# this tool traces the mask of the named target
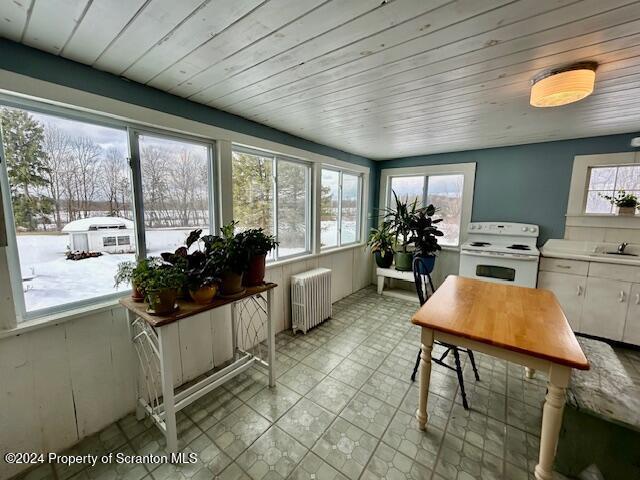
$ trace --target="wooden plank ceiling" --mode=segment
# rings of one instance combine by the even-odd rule
[[[627,0],[388,0],[0,0],[0,35],[14,40],[265,124],[317,142],[376,159],[638,131],[640,121],[640,3]],[[599,61],[595,94],[580,103],[553,109],[534,109],[528,105],[530,79],[541,70],[583,60]]]

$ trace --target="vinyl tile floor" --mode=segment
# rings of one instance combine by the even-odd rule
[[[334,304],[332,319],[303,335],[284,332],[277,336],[277,387],[269,389],[266,374],[261,368],[252,368],[178,413],[179,446],[184,452],[197,454],[197,463],[177,464],[102,465],[95,468],[79,466],[64,469],[57,465],[44,465],[17,478],[25,479],[88,480],[93,479],[126,480],[285,479],[334,479],[531,480],[538,453],[542,404],[545,393],[545,379],[538,375],[529,381],[520,366],[477,353],[476,358],[481,380],[476,382],[466,355],[463,367],[470,410],[463,409],[455,372],[433,365],[429,402],[429,424],[426,432],[419,431],[414,416],[418,399],[418,387],[410,378],[419,347],[419,328],[411,325],[409,319],[417,308],[417,304],[378,295],[368,287]],[[73,454],[119,452],[129,455],[162,454],[165,439],[149,421],[137,422],[132,414],[63,453]],[[640,373],[640,364],[635,356],[628,359]]]

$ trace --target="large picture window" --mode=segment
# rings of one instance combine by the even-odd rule
[[[440,244],[446,246],[458,246],[460,242],[460,234],[463,221],[463,203],[465,188],[465,173],[446,173],[445,165],[435,167],[439,172],[432,174],[384,174],[383,179],[386,183],[386,205],[394,207],[394,192],[402,201],[415,202],[418,208],[432,204],[437,208],[436,217],[441,217],[444,221],[438,225],[445,235],[438,240]]]
[[[357,243],[360,239],[361,196],[362,186],[361,176],[333,169],[322,169],[321,178],[321,210],[320,214],[321,248],[327,248],[341,246]]]
[[[137,134],[142,184],[142,200],[144,209],[145,242],[147,256],[157,256],[164,251],[173,251],[183,244],[189,232],[196,228],[202,229],[204,234],[208,234],[211,222],[210,215],[210,193],[209,182],[211,162],[209,146],[180,139],[170,138],[157,135]]]
[[[298,255],[310,252],[311,228],[310,224],[311,184],[310,180],[311,168],[307,163],[256,150],[236,147],[233,152],[232,174],[233,178],[233,215],[240,229],[262,228],[268,233],[275,236],[279,242],[279,246],[270,253],[270,261]]]
[[[18,108],[2,107],[0,111],[6,176],[2,175],[4,181],[8,180],[10,202],[19,264],[14,266],[14,284],[21,292],[25,311],[30,312],[88,300],[115,293],[113,278],[118,262],[134,259],[134,244],[118,244],[116,237],[129,232],[133,238],[133,217],[129,169],[127,157],[127,130],[108,127],[55,115],[45,114]],[[91,251],[98,256],[77,260],[66,259],[74,251]]]

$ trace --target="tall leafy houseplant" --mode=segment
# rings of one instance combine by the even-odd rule
[[[378,267],[383,268],[389,268],[393,261],[394,235],[391,229],[391,225],[389,221],[385,221],[377,228],[372,228],[370,232],[367,244],[374,255]]]
[[[207,252],[212,254],[220,268],[221,290],[223,296],[232,296],[240,294],[244,291],[242,284],[243,275],[248,266],[249,260],[249,251],[246,246],[245,241],[245,236],[241,233],[235,235],[235,228],[238,222],[234,221],[220,228],[221,235],[217,236],[207,236],[205,241],[207,246]]]
[[[395,208],[389,208],[385,209],[384,219],[389,222],[391,230],[395,238],[395,243],[400,246],[400,250],[396,250],[394,258],[396,270],[405,271],[412,271],[412,264],[413,254],[408,248],[412,240],[412,224],[417,208],[417,199],[410,203],[408,201],[402,201],[393,190],[395,204]]]
[[[268,253],[278,245],[278,243],[273,236],[266,234],[262,228],[250,229],[246,230],[240,234],[243,239],[243,243],[249,254],[248,268],[244,275],[243,280],[244,285],[249,286],[257,286],[263,284],[266,270],[266,257]]]
[[[421,268],[424,268],[423,274],[431,273],[434,267],[436,253],[442,248],[438,243],[438,237],[442,237],[445,234],[435,226],[443,220],[433,218],[437,210],[435,206],[431,204],[426,207],[417,210],[413,216],[411,222],[412,237],[411,242],[415,245],[414,257],[422,257]]]

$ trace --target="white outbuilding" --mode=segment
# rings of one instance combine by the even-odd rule
[[[130,220],[117,217],[91,217],[70,222],[61,230],[69,234],[70,250],[75,251],[118,253],[131,253],[135,252],[135,242],[134,223]]]

